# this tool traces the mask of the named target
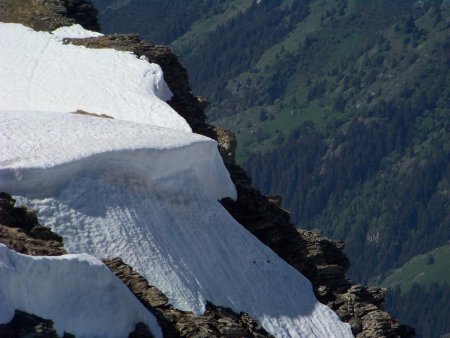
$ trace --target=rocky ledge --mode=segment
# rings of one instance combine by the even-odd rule
[[[39,225],[35,212],[25,207],[15,207],[15,201],[8,193],[0,192],[0,243],[5,245],[16,251],[24,254],[38,256],[36,255],[58,256],[66,253],[61,236],[54,233],[48,228]]]
[[[100,26],[97,19],[97,10],[89,1],[83,0],[0,0],[0,22],[22,23],[36,30],[52,31],[62,26],[71,25],[77,23],[88,29],[96,31],[100,31]]]
[[[166,296],[154,286],[150,286],[147,281],[119,258],[107,259],[103,261],[129,288],[138,298],[155,316],[162,329],[164,337],[181,337],[185,338],[210,337],[236,337],[255,338],[272,337],[261,326],[258,322],[254,320],[247,314],[243,313],[237,314],[229,309],[218,306],[208,302],[205,313],[201,316],[197,316],[192,313],[179,310],[170,305]]]

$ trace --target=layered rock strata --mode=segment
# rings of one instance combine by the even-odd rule
[[[218,306],[208,302],[206,308],[204,315],[197,316],[192,313],[179,310],[170,305],[166,296],[154,286],[150,286],[145,279],[119,258],[107,259],[103,261],[129,288],[138,298],[155,316],[162,329],[164,337],[174,338],[179,337],[187,338],[202,337],[238,337],[255,338],[272,337],[261,326],[258,322],[254,320],[247,314],[243,313],[237,314],[229,309]]]
[[[1,192],[0,195],[0,243],[5,245],[16,251],[24,254],[38,256],[36,255],[56,256],[66,254],[63,244],[62,237],[54,233],[48,228],[39,225],[35,212],[25,207],[15,207],[15,200],[8,194]]]
[[[67,26],[77,23],[90,30],[99,31],[100,27],[97,17],[97,10],[89,1],[83,0],[0,0],[0,22],[22,23],[36,30],[52,31],[62,26]]]

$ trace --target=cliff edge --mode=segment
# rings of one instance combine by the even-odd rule
[[[160,65],[164,73],[164,78],[173,94],[172,99],[168,103],[184,118],[195,132],[217,140],[223,158],[237,189],[238,197],[236,201],[226,198],[220,202],[235,219],[287,262],[307,277],[312,283],[317,298],[336,312],[342,320],[349,323],[356,337],[414,337],[414,330],[402,325],[383,310],[384,289],[356,285],[344,276],[350,266],[350,262],[342,251],[344,243],[335,242],[311,232],[296,229],[292,223],[288,212],[280,208],[277,199],[265,196],[252,187],[251,180],[242,169],[234,163],[235,139],[231,133],[208,124],[204,113],[207,103],[204,99],[194,96],[191,91],[187,73],[176,57],[168,47],[156,45],[140,40],[139,35],[110,35],[98,37],[79,39],[65,39],[65,43],[85,46],[89,48],[113,48],[119,50],[133,52],[138,57],[146,56],[149,61]],[[89,2],[82,0],[71,0],[25,1],[5,0],[0,5],[0,21],[9,22],[19,22],[38,30],[52,30],[61,26],[79,23],[89,29],[99,30],[95,9]],[[16,248],[24,245],[11,234],[10,245]],[[121,266],[120,261],[107,261],[109,266]],[[212,306],[212,313],[217,310]]]

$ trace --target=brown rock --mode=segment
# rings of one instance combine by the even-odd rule
[[[34,211],[23,206],[19,207],[14,207],[15,201],[8,193],[0,192],[0,243],[4,244],[12,249],[24,254],[33,255],[40,255],[55,256],[65,254],[66,252],[63,247],[62,237],[54,233],[48,228],[39,225],[36,215]]]
[[[135,330],[129,334],[128,338],[152,338],[154,337],[151,332],[147,325],[141,322],[135,325]]]
[[[216,127],[212,127],[212,131],[215,135],[214,139],[217,140],[219,146],[219,150],[225,162],[235,163],[235,157],[237,142],[235,135],[229,130],[223,129]]]
[[[0,325],[0,338],[26,337],[33,338],[61,338],[57,334],[52,321],[40,317],[35,315],[16,310],[13,318],[11,322],[7,324]],[[65,332],[62,338],[74,338],[74,336]]]
[[[208,302],[206,308],[204,315],[200,316],[195,315],[191,312],[187,312],[176,309],[169,304],[166,296],[155,287],[149,285],[145,279],[119,258],[105,259],[104,262],[129,288],[138,298],[155,316],[162,329],[164,337],[184,337],[188,338],[201,337],[244,337],[255,338],[272,337],[261,326],[258,322],[252,319],[249,315],[244,313],[236,314],[231,310],[226,308],[220,307]]]
[[[109,115],[105,114],[98,114],[89,112],[82,110],[78,110],[74,112],[71,113],[73,114],[89,116],[99,117],[102,118],[106,118],[113,119],[113,117]]]
[[[0,0],[0,21],[3,22],[21,23],[36,30],[43,31],[52,31],[62,26],[66,26],[78,23],[89,30],[99,31],[100,27],[97,18],[97,11],[93,5],[88,1],[84,0]]]

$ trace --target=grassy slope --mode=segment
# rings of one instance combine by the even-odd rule
[[[438,283],[442,283],[446,282],[450,284],[450,244],[433,250],[428,253],[421,255],[415,257],[401,267],[392,271],[392,273],[378,284],[384,287],[393,288],[397,286],[397,285],[401,287],[402,291],[407,293],[411,288],[413,283],[417,283],[428,288],[433,282]],[[431,264],[430,259],[435,262]]]
[[[427,35],[417,39],[417,46],[405,45],[403,41],[413,35],[394,31],[393,24],[404,19],[406,11],[399,17],[393,16],[380,20],[383,10],[383,1],[374,2],[371,7],[356,0],[349,1],[344,15],[331,17],[321,20],[325,13],[337,11],[336,1],[319,0],[311,3],[311,13],[304,21],[297,25],[287,37],[266,51],[256,65],[254,71],[244,73],[230,80],[227,88],[231,91],[239,83],[259,84],[268,81],[278,74],[280,62],[286,62],[283,57],[292,53],[301,59],[303,52],[302,45],[307,34],[314,36],[318,41],[314,46],[315,50],[310,53],[311,59],[296,67],[295,71],[289,75],[289,81],[284,91],[274,103],[245,108],[238,114],[216,119],[214,122],[235,131],[238,137],[238,160],[242,160],[248,153],[273,149],[281,135],[285,137],[307,119],[322,125],[331,114],[334,119],[339,119],[339,114],[333,108],[333,104],[339,94],[343,93],[341,76],[352,72],[348,60],[353,58],[356,62],[352,65],[364,69],[364,63],[375,54],[383,54],[375,44],[360,55],[361,47],[376,43],[376,39],[382,34],[389,41],[391,50],[381,56],[386,58],[377,70],[377,78],[371,83],[362,83],[360,88],[354,87],[347,90],[352,100],[347,107],[347,116],[357,113],[356,107],[365,106],[367,95],[375,96],[369,105],[374,105],[381,99],[387,100],[399,94],[404,85],[421,79],[417,78],[432,60],[428,55],[436,44],[446,39],[448,31],[438,27],[433,27],[434,14],[431,10],[416,21],[416,26],[427,31]],[[324,97],[310,101],[306,99],[309,88],[306,82],[308,77],[312,79],[327,79],[327,89]],[[259,116],[262,110],[266,110],[271,118],[261,122]],[[450,12],[448,8],[442,12],[443,18],[450,16]],[[409,60],[414,55],[418,61],[410,65]],[[297,104],[291,105],[294,96]],[[339,66],[347,61],[344,67]],[[218,109],[224,108],[218,104]]]

